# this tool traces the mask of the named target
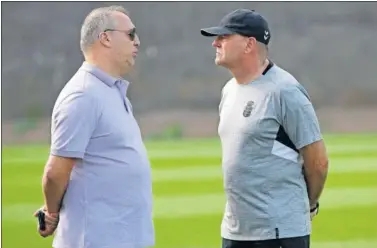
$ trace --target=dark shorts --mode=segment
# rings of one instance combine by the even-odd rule
[[[269,240],[255,241],[237,241],[225,239],[223,237],[222,242],[222,248],[309,248],[310,246],[310,235],[307,236],[290,238],[285,238]]]

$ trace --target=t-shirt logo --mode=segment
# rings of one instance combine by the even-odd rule
[[[245,117],[249,117],[250,116],[252,111],[254,107],[254,102],[252,101],[248,101],[243,112],[243,116]]]

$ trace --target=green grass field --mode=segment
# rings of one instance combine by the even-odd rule
[[[188,140],[173,142],[147,142],[147,146],[152,163],[155,201],[154,206],[157,248],[211,248],[220,247],[220,225],[224,203],[224,196],[222,186],[220,145],[217,139],[212,140]],[[325,135],[330,161],[330,171],[327,184],[321,202],[321,211],[313,223],[312,248],[368,248],[377,247],[377,134],[372,135]],[[42,204],[41,177],[44,164],[48,155],[48,146],[21,146],[17,147],[3,147],[2,156],[2,248],[46,248],[51,247],[52,238],[42,239],[36,232],[36,220],[32,217],[33,211]]]

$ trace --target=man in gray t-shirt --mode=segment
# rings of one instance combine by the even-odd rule
[[[203,36],[217,36],[213,44],[216,49],[216,64],[229,69],[233,76],[223,88],[221,102],[219,107],[220,119],[218,130],[222,145],[222,160],[224,183],[227,202],[221,228],[224,248],[244,247],[273,248],[308,248],[310,243],[311,219],[318,213],[319,199],[326,180],[328,161],[317,118],[308,94],[292,75],[267,59],[267,48],[271,35],[266,20],[255,11],[240,9],[227,14],[221,21],[220,26],[200,30]]]

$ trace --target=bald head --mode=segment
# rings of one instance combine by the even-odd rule
[[[103,7],[95,9],[86,17],[82,26],[81,31],[80,45],[81,51],[85,54],[92,45],[97,41],[100,34],[106,29],[115,29],[117,25],[117,20],[119,19],[119,15],[124,15],[128,16],[129,15],[127,11],[124,7],[120,6],[111,6],[107,7]]]

